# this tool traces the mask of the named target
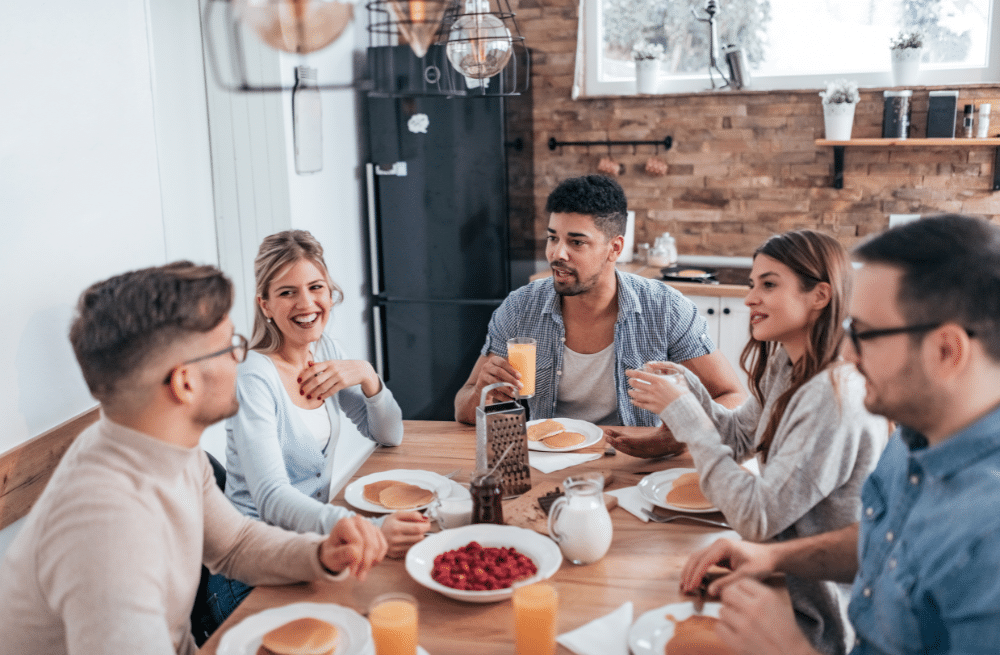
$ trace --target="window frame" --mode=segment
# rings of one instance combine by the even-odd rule
[[[582,87],[578,97],[636,96],[634,78],[605,81],[601,81],[602,51],[601,0],[581,0],[580,4],[583,12],[583,29],[579,32],[584,41],[581,48],[583,55]],[[980,67],[945,69],[921,68],[919,86],[940,86],[957,87],[980,84],[1000,84],[1000,6],[993,5],[992,9],[988,42],[987,65]],[[745,90],[752,91],[822,89],[833,79],[846,78],[856,82],[861,87],[893,87],[887,54],[885,71],[873,72],[848,71],[812,75],[758,76],[750,69],[750,84]],[[658,86],[658,95],[712,92],[708,74],[708,53],[706,52],[705,73],[667,79],[661,75]],[[718,53],[718,65],[724,71],[728,70],[723,55]]]

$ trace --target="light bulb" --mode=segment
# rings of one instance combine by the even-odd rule
[[[326,47],[340,36],[353,16],[353,4],[330,0],[235,0],[234,9],[236,18],[259,37],[266,44],[278,50],[295,54],[306,54]]]
[[[446,48],[448,58],[452,65],[467,78],[486,79],[499,73],[506,65],[512,55],[512,40],[510,32],[499,18],[489,13],[464,14],[453,23]]]
[[[389,4],[396,19],[396,26],[417,57],[424,57],[429,47],[434,41],[440,28],[442,17],[449,4],[449,0],[390,0]]]

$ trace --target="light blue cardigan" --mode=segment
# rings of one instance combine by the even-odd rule
[[[340,431],[340,409],[355,424],[362,435],[382,445],[395,446],[401,443],[403,435],[401,411],[388,388],[383,383],[381,391],[371,398],[366,398],[358,385],[342,390],[324,402],[332,427],[330,441],[322,449],[313,435],[302,422],[283,385],[273,362],[268,356],[251,351],[239,368],[237,380],[237,395],[240,405],[239,413],[227,420],[227,470],[226,495],[241,513],[290,530],[328,534],[339,519],[353,514],[348,509],[328,504],[333,457]],[[344,359],[343,353],[335,341],[325,335],[312,347],[316,362]]]

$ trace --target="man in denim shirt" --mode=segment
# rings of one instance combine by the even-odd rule
[[[857,637],[852,653],[1000,653],[1000,395],[1000,227],[974,218],[951,215],[921,220],[893,229],[856,249],[863,266],[857,275],[848,332],[854,345],[849,354],[867,380],[866,408],[891,418],[900,425],[862,490],[863,512],[860,523],[838,531],[780,544],[760,545],[720,541],[690,559],[682,574],[682,589],[696,589],[710,563],[726,562],[737,572],[710,584],[709,592],[722,594],[719,634],[743,653],[812,653],[777,594],[753,579],[775,571],[854,583],[849,612]]]
[[[546,206],[549,217],[546,253],[553,275],[515,290],[493,314],[484,348],[468,380],[456,395],[456,420],[473,424],[482,389],[498,381],[520,385],[519,375],[507,360],[507,338],[530,337],[537,341],[535,395],[528,401],[531,419],[559,416],[590,421],[597,424],[655,426],[660,422],[656,416],[631,404],[625,370],[641,367],[647,361],[668,360],[682,362],[697,375],[716,400],[734,408],[746,397],[734,370],[706,333],[706,324],[691,301],[662,282],[615,270],[615,263],[623,250],[627,208],[624,192],[614,179],[593,175],[565,180],[550,194]],[[493,400],[510,400],[514,392],[505,387],[493,391]],[[662,448],[679,445],[668,437]]]

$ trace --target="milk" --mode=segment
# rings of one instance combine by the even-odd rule
[[[563,554],[572,563],[580,565],[595,562],[602,558],[609,549],[613,535],[611,519],[603,500],[603,486],[600,478],[584,477],[582,478],[568,478],[565,482],[566,495],[555,502],[551,509],[549,519],[549,532],[553,539],[558,543]]]

